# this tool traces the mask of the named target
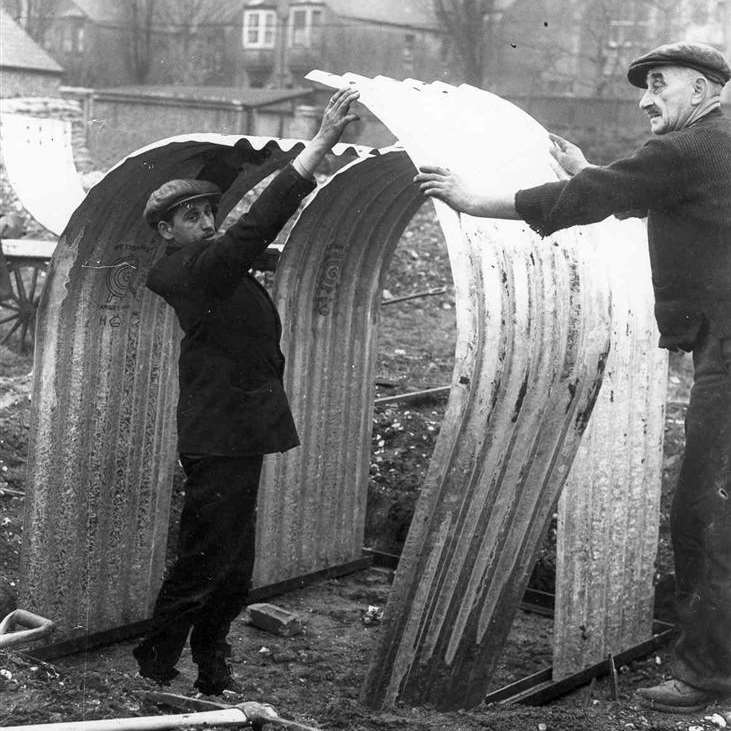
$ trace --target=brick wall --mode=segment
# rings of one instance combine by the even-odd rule
[[[0,87],[0,98],[36,96],[58,96],[61,80],[60,74],[51,74],[40,72],[2,68],[0,72],[1,76]]]

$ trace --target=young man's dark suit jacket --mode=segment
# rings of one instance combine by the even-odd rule
[[[247,272],[253,262],[275,238],[305,196],[313,190],[314,183],[302,178],[289,164],[270,184],[246,213],[218,239],[181,247],[172,242],[148,275],[147,286],[162,297],[174,308],[183,331],[179,364],[180,393],[177,412],[179,452],[188,455],[247,456],[285,451],[297,445],[298,437],[282,383],[284,359],[279,346],[281,322],[268,292]]]

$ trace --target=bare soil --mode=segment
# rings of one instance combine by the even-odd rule
[[[450,731],[473,729],[560,731],[655,729],[659,731],[719,728],[709,719],[714,711],[731,714],[731,706],[685,716],[669,716],[644,710],[633,696],[635,688],[662,680],[668,670],[668,648],[620,669],[618,700],[611,700],[609,683],[602,679],[546,706],[483,706],[468,712],[443,714],[432,709],[400,706],[388,711],[373,711],[359,701],[360,688],[380,629],[378,622],[367,622],[370,607],[382,608],[387,602],[391,571],[373,568],[338,579],[327,580],[276,598],[275,603],[300,615],[305,631],[289,638],[268,634],[250,625],[244,615],[236,621],[231,633],[234,672],[244,685],[244,697],[228,697],[225,702],[269,701],[284,716],[327,729],[443,729]],[[379,396],[447,385],[451,376],[455,329],[453,299],[446,250],[429,207],[417,214],[396,251],[383,298],[446,286],[448,293],[382,308],[377,379]],[[151,685],[135,676],[136,666],[130,652],[134,643],[128,642],[42,664],[21,651],[0,651],[0,725],[148,715],[165,712],[143,698]],[[443,415],[444,400],[395,404],[375,408],[365,544],[393,554],[400,551]],[[32,360],[10,348],[0,348],[0,617],[14,608],[19,576],[19,554],[22,532],[27,434],[32,405],[29,400]],[[662,519],[657,565],[658,614],[671,619],[672,560],[668,540],[668,508],[682,453],[682,425],[691,377],[688,358],[672,358],[666,429]],[[495,689],[551,665],[552,619],[520,611],[492,682]],[[555,553],[549,534],[531,583],[538,588],[551,591]],[[192,695],[195,670],[187,649],[179,665],[182,675],[168,690]]]

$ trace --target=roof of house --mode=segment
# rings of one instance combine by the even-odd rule
[[[224,24],[238,21],[244,8],[247,4],[246,0],[219,0],[215,4],[206,14],[206,21],[211,24]]]
[[[424,0],[401,0],[397,2],[390,0],[369,0],[365,3],[361,0],[327,0],[326,4],[338,15],[342,17],[381,23],[433,29],[438,27],[437,19],[432,9],[432,3]]]
[[[63,68],[14,21],[12,17],[0,8],[0,67],[32,70],[58,74],[63,73]]]
[[[58,17],[85,17],[96,23],[109,23],[120,20],[121,10],[120,4],[111,0],[62,0],[57,9],[56,13]]]
[[[305,4],[324,5],[328,6],[334,13],[342,18],[392,25],[397,25],[416,28],[438,29],[439,25],[432,7],[432,3],[426,0],[316,0],[309,2],[302,0]],[[272,7],[276,5],[276,0],[250,0],[244,3],[247,7],[266,6]],[[297,2],[291,2],[291,7],[296,6]]]
[[[164,100],[181,100],[211,102],[217,102],[227,104],[235,104],[250,108],[258,108],[309,96],[312,92],[311,88],[274,89],[231,87],[201,86],[167,85],[140,85],[136,86],[123,86],[97,90],[98,96],[141,98]]]

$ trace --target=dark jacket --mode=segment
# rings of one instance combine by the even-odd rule
[[[638,209],[647,211],[650,257],[656,304],[655,313],[661,335],[660,346],[692,349],[703,324],[721,337],[731,337],[731,121],[718,109],[710,113],[687,128],[652,138],[632,156],[603,167],[587,168],[569,180],[520,191],[516,196],[516,210],[533,228],[543,235],[574,225],[600,221],[612,214]]]
[[[184,454],[232,456],[243,456],[285,451],[297,445],[299,441],[282,383],[284,358],[279,346],[281,322],[269,294],[248,272],[252,263],[275,237],[314,185],[297,174],[291,165],[278,174],[247,212],[218,239],[181,247],[176,244],[168,246],[164,255],[149,272],[147,286],[162,297],[174,308],[183,331],[179,363],[180,391],[177,414],[179,451]]]

